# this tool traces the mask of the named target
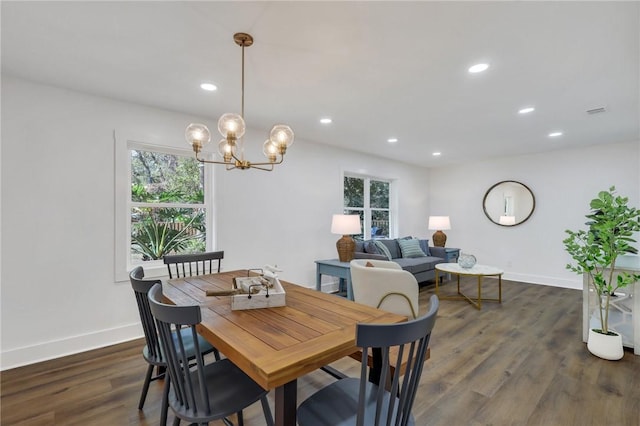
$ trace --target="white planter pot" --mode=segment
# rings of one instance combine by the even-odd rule
[[[609,360],[620,360],[624,355],[621,335],[618,334],[614,335],[606,335],[596,332],[590,328],[589,333],[587,347],[591,353],[601,358]]]

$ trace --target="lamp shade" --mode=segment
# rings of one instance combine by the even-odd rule
[[[515,225],[515,216],[512,216],[504,215],[499,217],[499,224],[501,225],[510,226]]]
[[[361,232],[360,218],[359,215],[352,215],[334,214],[332,219],[331,232],[334,234],[345,235],[349,235],[360,234]]]
[[[430,216],[428,222],[428,230],[451,230],[450,220],[449,216]]]

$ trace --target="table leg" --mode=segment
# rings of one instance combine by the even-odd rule
[[[440,297],[439,294],[439,270],[437,269],[435,269],[435,292],[438,297]]]
[[[297,388],[297,380],[295,379],[275,389],[275,426],[296,426]]]
[[[316,279],[316,289],[317,291],[321,291],[321,278],[322,274],[320,272],[320,268],[321,267],[317,266]]]
[[[478,307],[479,311],[481,309],[482,301],[481,291],[482,285],[482,275],[479,275],[478,278]]]
[[[354,300],[353,295],[352,285],[351,280],[350,274],[349,272],[346,279],[347,293],[347,299],[352,301]]]
[[[498,302],[501,303],[502,301],[502,275],[498,275],[499,281],[499,293]]]

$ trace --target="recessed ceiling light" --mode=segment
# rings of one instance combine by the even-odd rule
[[[489,68],[489,64],[483,63],[479,63],[481,64],[478,64],[471,66],[468,70],[469,73],[477,73],[482,72],[488,69]]]
[[[211,83],[203,83],[200,85],[201,89],[208,91],[215,91],[217,90],[217,86]]]
[[[530,113],[536,110],[535,109],[534,107],[526,107],[521,109],[517,112],[520,114],[525,114]]]
[[[389,138],[387,141],[390,143],[394,143],[398,142],[398,139],[396,138]]]
[[[563,132],[557,131],[556,132],[552,132],[547,135],[550,137],[558,137],[563,135]]]
[[[332,123],[332,119],[330,118],[321,118],[320,121],[320,123],[324,124],[328,124]]]
[[[435,156],[440,156],[441,154],[441,152],[433,152],[432,155]]]

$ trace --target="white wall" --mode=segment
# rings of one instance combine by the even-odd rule
[[[284,270],[280,275],[285,279],[308,286],[315,286],[315,259],[337,258],[335,243],[341,236],[330,234],[331,214],[342,213],[342,176],[344,171],[370,173],[376,176],[397,179],[399,196],[399,235],[411,235],[426,237],[429,233],[426,226],[427,211],[426,170],[413,167],[327,146],[301,143],[294,143],[284,163],[268,175],[261,173],[232,173],[216,170],[218,240],[225,253],[225,266],[230,269],[253,267],[259,267],[265,264],[276,264]]]
[[[479,263],[498,266],[505,269],[505,279],[582,289],[582,279],[564,268],[571,259],[565,252],[562,242],[566,229],[584,229],[590,201],[601,191],[615,185],[619,194],[629,197],[631,206],[640,206],[639,166],[640,141],[596,146],[579,150],[569,150],[507,158],[457,166],[431,169],[429,173],[429,191],[431,208],[439,214],[451,215],[452,229],[447,232],[447,246],[457,247],[476,256]],[[533,214],[527,222],[514,227],[504,227],[493,224],[485,216],[482,207],[483,194],[494,184],[504,180],[514,180],[526,184],[535,195],[536,206]]]
[[[2,227],[1,312],[2,335],[0,368],[4,369],[94,348],[142,336],[132,291],[128,282],[115,282],[114,203],[114,130],[149,143],[184,147],[183,134],[186,125],[201,118],[96,97],[36,84],[2,75]],[[341,178],[343,171],[364,172],[398,180],[400,199],[399,234],[425,237],[428,207],[426,170],[365,155],[296,140],[284,164],[272,172],[215,170],[217,248],[225,250],[224,269],[259,267],[266,263],[276,263],[284,269],[281,277],[311,287],[315,282],[315,259],[336,257],[335,242],[339,237],[329,233],[331,214],[342,211]]]
[[[427,170],[297,139],[283,164],[273,172],[215,170],[217,247],[225,250],[224,270],[276,263],[283,268],[282,278],[311,287],[315,282],[313,260],[334,257],[336,236],[329,233],[331,214],[341,211],[341,178],[343,171],[366,173],[397,180],[399,196],[399,235],[430,236],[425,224],[429,214],[449,214],[453,223],[447,244],[475,254],[480,262],[505,267],[506,278],[579,288],[580,279],[563,268],[569,259],[562,248],[563,230],[582,227],[590,198],[598,191],[613,184],[637,206],[640,199],[639,142],[495,160],[476,164]],[[142,335],[130,284],[114,280],[114,129],[147,143],[182,147],[184,126],[201,118],[90,96],[2,76],[2,177],[1,353],[0,368],[4,369],[127,340]],[[480,206],[485,191],[497,181],[513,179],[529,185],[536,197],[536,211],[526,224],[506,229],[488,222]],[[264,131],[260,131],[246,140],[264,140]]]

